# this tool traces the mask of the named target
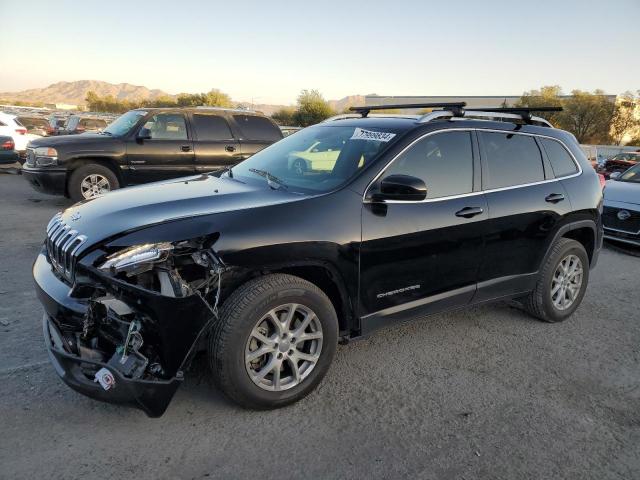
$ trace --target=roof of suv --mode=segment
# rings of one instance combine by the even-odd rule
[[[195,107],[156,107],[146,108],[142,107],[133,110],[136,111],[145,111],[143,112],[162,111],[199,112],[201,113],[209,111],[211,112],[230,113],[261,116],[265,116],[264,114],[253,110],[249,110],[218,107],[199,106]]]

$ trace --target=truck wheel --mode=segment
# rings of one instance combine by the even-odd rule
[[[335,354],[338,337],[338,323],[336,313],[330,300],[317,286],[301,278],[285,274],[270,274],[250,281],[238,288],[223,304],[218,321],[210,337],[208,349],[209,362],[215,383],[227,397],[244,407],[255,409],[268,409],[281,407],[301,399],[313,390],[326,374]]]
[[[77,202],[98,197],[118,188],[119,184],[117,177],[113,171],[104,165],[93,163],[89,163],[81,166],[73,171],[69,179],[68,190],[71,199]]]
[[[565,320],[577,309],[583,299],[589,279],[589,260],[583,245],[577,241],[561,237],[553,246],[551,252],[542,268],[535,288],[525,299],[524,306],[529,313],[541,320],[548,322],[557,322]]]

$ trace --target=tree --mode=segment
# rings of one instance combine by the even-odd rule
[[[519,100],[515,104],[516,107],[521,107],[562,106],[563,103],[561,98],[562,90],[560,86],[556,85],[544,86],[539,90],[533,90],[524,92]],[[559,116],[560,112],[536,112],[536,115],[546,119],[554,125],[558,125],[560,121]]]
[[[217,89],[211,89],[208,93],[204,94],[204,105],[209,106],[213,106],[220,107],[229,108],[234,106],[229,95],[226,94]]]
[[[293,126],[295,122],[296,109],[292,107],[285,107],[280,109],[272,114],[272,118],[278,125],[285,126]]]
[[[335,113],[324,99],[318,90],[305,90],[302,90],[298,98],[298,106],[293,118],[295,124],[304,127],[318,123],[331,116]]]
[[[573,90],[571,96],[562,102],[564,110],[558,114],[559,122],[560,127],[573,133],[576,137],[579,143],[590,143],[599,144],[606,143],[610,140],[609,131],[614,111],[614,104],[607,99],[602,90],[595,90],[593,94],[588,92],[577,90]]]
[[[611,122],[610,134],[613,141],[616,145],[621,145],[626,135],[630,134],[640,127],[640,119],[636,114],[639,100],[635,98],[631,92],[626,92],[621,95],[616,104]]]

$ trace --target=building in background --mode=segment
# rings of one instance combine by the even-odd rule
[[[61,110],[78,111],[85,110],[85,107],[80,106],[76,105],[60,103],[45,103],[44,106],[49,109],[54,110]]]

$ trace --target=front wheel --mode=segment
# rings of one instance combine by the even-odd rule
[[[222,306],[219,320],[210,338],[208,354],[214,381],[227,397],[246,408],[261,409],[277,408],[294,402],[304,397],[315,388],[327,372],[335,353],[338,336],[338,323],[334,307],[326,295],[315,285],[298,277],[282,274],[271,274],[251,280],[236,290]]]
[[[117,177],[111,169],[103,165],[95,163],[90,163],[81,166],[72,172],[69,180],[68,191],[71,199],[77,202],[98,197],[118,188],[119,184]]]
[[[565,320],[578,308],[584,296],[587,287],[589,276],[589,258],[582,244],[572,239],[560,238],[553,246],[542,268],[535,288],[525,300],[525,308],[532,315],[544,321],[551,322],[557,322]]]

